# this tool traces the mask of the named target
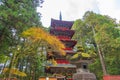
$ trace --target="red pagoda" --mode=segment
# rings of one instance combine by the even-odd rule
[[[46,72],[49,73],[54,74],[52,75],[56,74],[58,79],[59,76],[65,76],[67,80],[68,78],[69,80],[72,79],[72,74],[76,72],[76,65],[71,64],[66,58],[67,55],[68,56],[70,56],[74,54],[75,52],[73,49],[77,42],[78,41],[72,40],[72,36],[74,35],[75,31],[70,29],[72,28],[72,26],[74,22],[72,21],[62,21],[61,16],[60,14],[60,20],[51,19],[50,34],[55,35],[62,43],[63,41],[63,45],[64,43],[66,48],[64,49],[66,53],[66,56],[64,56],[60,56],[62,55],[57,54],[57,52],[52,52],[56,54],[54,57],[55,61],[56,59],[57,65],[55,65],[49,64],[49,68],[46,69]]]

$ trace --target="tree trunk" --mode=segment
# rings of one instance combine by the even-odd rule
[[[104,75],[107,75],[107,72],[104,59],[102,53],[101,48],[100,50],[99,45],[97,45],[98,51],[98,53],[100,60],[103,72]]]
[[[8,78],[11,78],[11,69],[12,69],[15,58],[15,53],[13,53],[13,55],[11,59],[11,61],[9,67],[9,71]]]
[[[99,45],[96,43],[96,41],[95,41],[97,49],[100,60],[101,66],[102,66],[103,74],[106,75],[107,75],[107,72],[104,59],[102,53],[102,52]],[[96,35],[93,25],[92,27],[93,34],[95,37],[95,33]]]
[[[3,73],[3,71],[7,64],[8,59],[7,58],[4,64],[3,69],[2,68],[1,73]]]

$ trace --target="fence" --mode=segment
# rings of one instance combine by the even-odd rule
[[[103,80],[120,80],[120,75],[105,75],[104,77],[103,75]]]

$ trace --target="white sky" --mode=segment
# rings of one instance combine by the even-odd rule
[[[62,16],[62,20],[73,21],[75,21],[77,19],[81,19],[86,11],[92,11],[96,13],[102,14],[103,15],[107,15],[111,17],[112,18],[118,19],[116,20],[119,21],[120,19],[120,0],[45,0],[45,1],[42,5],[43,7],[42,8],[38,8],[38,11],[41,12],[42,16],[41,20],[44,27],[49,27],[50,25],[51,18],[58,19],[59,19],[59,14],[61,10]]]

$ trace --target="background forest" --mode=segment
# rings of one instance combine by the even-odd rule
[[[80,19],[76,20],[73,26],[73,28],[76,32],[73,38],[78,41],[77,45],[82,45],[86,53],[95,53],[97,54],[96,58],[95,55],[92,60],[93,60],[93,62],[89,67],[91,71],[95,73],[98,79],[98,80],[102,80],[103,75],[108,75],[106,74],[113,75],[119,75],[120,73],[119,69],[120,65],[120,58],[119,60],[120,54],[120,27],[118,23],[117,23],[115,19],[113,19],[106,15],[103,15],[97,14],[89,11],[85,13],[82,19]]]
[[[40,8],[44,1],[42,0],[0,0],[0,76],[1,78],[8,77],[6,78],[16,77],[20,79],[21,80],[38,80],[39,77],[45,75],[44,70],[45,63],[46,61],[46,57],[44,53],[51,50],[56,50],[60,51],[63,55],[65,55],[64,51],[61,50],[61,48],[64,48],[64,45],[58,40],[53,36],[52,36],[48,33],[50,29],[43,26],[41,20],[40,22],[41,14],[36,11],[36,9],[39,5]],[[79,19],[74,22],[73,28],[76,32],[73,38],[74,39],[78,41],[77,45],[81,45],[84,49],[85,53],[96,53],[97,56],[96,56],[92,58],[93,62],[89,67],[91,72],[95,73],[98,79],[98,80],[102,80],[102,76],[108,74],[115,75],[119,75],[120,73],[120,68],[119,70],[120,64],[120,58],[119,60],[120,54],[120,30],[119,23],[117,23],[115,19],[110,18],[109,16],[97,14],[89,11],[84,14],[83,19]],[[51,49],[48,48],[51,47]]]

